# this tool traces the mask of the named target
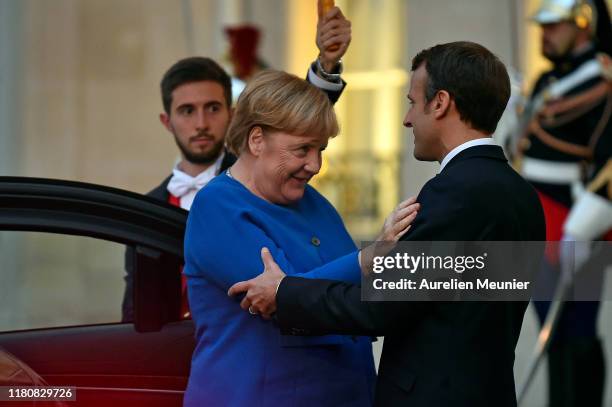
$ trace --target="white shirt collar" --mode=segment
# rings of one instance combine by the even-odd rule
[[[184,209],[189,210],[197,192],[215,177],[218,173],[226,152],[222,152],[216,161],[204,171],[194,177],[191,176],[178,169],[178,163],[173,170],[173,174],[167,186],[168,192],[174,196],[179,198],[180,202],[180,206]]]
[[[456,147],[452,150],[445,156],[441,162],[440,173],[448,163],[458,154],[464,150],[474,146],[487,145],[497,145],[494,140],[490,137],[484,137],[482,138],[475,139],[464,143]]]

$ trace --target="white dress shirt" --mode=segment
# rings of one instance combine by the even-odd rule
[[[312,67],[310,67],[308,73],[308,81],[312,84],[318,88],[322,90],[335,91],[337,92],[342,90],[343,86],[342,82],[338,83],[327,81],[321,78],[313,71]]]

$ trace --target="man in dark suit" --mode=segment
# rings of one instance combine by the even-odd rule
[[[514,354],[527,302],[362,302],[360,286],[332,281],[285,277],[266,250],[261,250],[266,271],[255,279],[237,284],[230,289],[231,295],[249,290],[241,303],[242,307],[269,317],[274,311],[278,324],[290,334],[321,334],[334,333],[385,336],[374,403],[379,406],[516,406],[513,370]],[[502,151],[490,138],[509,98],[510,86],[505,66],[483,46],[468,42],[456,42],[436,46],[421,52],[413,60],[409,98],[411,106],[403,123],[414,131],[414,155],[419,160],[441,162],[440,173],[424,185],[417,199],[422,208],[402,241],[524,241],[545,240],[545,228],[542,210],[535,192],[508,164]]]

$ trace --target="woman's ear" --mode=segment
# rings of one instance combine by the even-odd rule
[[[441,90],[436,93],[433,102],[433,112],[435,118],[441,118],[445,116],[449,111],[452,102],[450,94],[446,90]]]
[[[249,152],[256,157],[260,155],[263,150],[264,145],[265,141],[263,131],[261,127],[255,125],[250,131],[248,136],[247,145]]]

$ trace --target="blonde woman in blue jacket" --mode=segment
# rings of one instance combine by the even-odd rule
[[[192,360],[191,374],[185,397],[185,406],[213,405],[218,406],[368,406],[372,404],[375,373],[370,338],[335,335],[307,337],[283,336],[273,322],[242,312],[237,299],[228,297],[227,291],[234,283],[255,277],[263,271],[260,253],[265,246],[288,275],[339,280],[358,283],[361,275],[358,250],[333,206],[307,183],[321,168],[321,155],[329,140],[339,132],[332,104],[324,93],[297,77],[279,71],[266,71],[253,78],[240,97],[227,136],[228,147],[238,156],[237,162],[198,193],[190,212],[185,241],[185,273],[188,279],[189,300],[196,328],[197,343]],[[408,199],[388,218],[380,240],[398,240],[414,218],[418,205]]]

